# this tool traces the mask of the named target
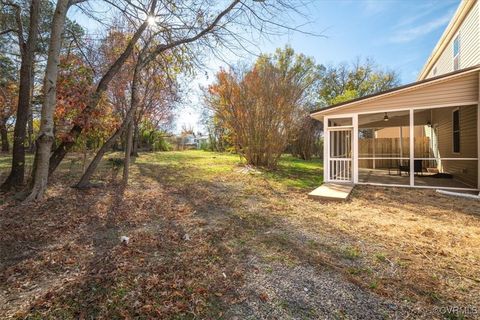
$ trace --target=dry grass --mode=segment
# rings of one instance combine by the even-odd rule
[[[441,315],[435,308],[446,306],[476,307],[480,306],[480,204],[475,201],[445,197],[432,191],[373,187],[357,187],[350,201],[343,203],[314,202],[305,197],[309,187],[296,185],[286,164],[284,171],[247,174],[238,168],[238,158],[234,156],[197,152],[144,154],[134,163],[132,183],[125,190],[111,181],[113,174],[106,166],[96,179],[110,183],[103,187],[81,192],[67,187],[80,172],[68,165],[59,172],[45,202],[20,207],[8,196],[1,210],[0,318],[181,318],[268,318],[269,313],[281,318],[331,318],[340,315],[350,317],[371,312],[373,318],[381,313],[370,302],[387,300],[398,306],[396,311],[388,311],[386,317],[440,318],[444,316],[461,318],[460,314]],[[308,276],[319,282],[326,273],[336,278],[338,288],[330,286],[332,297],[342,288],[359,288],[365,309],[358,309],[362,301],[341,310],[334,305],[326,308],[322,299],[298,300],[304,288],[296,285]],[[319,174],[317,167],[295,165],[295,173],[299,178]],[[260,279],[275,279],[275,286],[266,291],[249,287]],[[292,290],[292,301],[284,301],[280,291]],[[124,247],[119,240],[121,235],[130,236],[131,243]],[[247,309],[252,305],[269,305],[270,309]],[[187,233],[191,240],[184,240]]]
[[[473,200],[466,200],[442,196],[431,190],[421,190],[369,187],[357,187],[350,202],[343,204],[324,204],[321,211],[316,205],[297,205],[303,209],[294,211],[288,220],[307,232],[320,247],[330,247],[334,253],[344,247],[343,255],[349,260],[353,260],[349,270],[365,284],[376,283],[375,288],[377,292],[398,298],[427,303],[454,303],[462,305],[479,306],[480,299],[480,203]],[[331,261],[342,269],[351,263],[342,261]]]

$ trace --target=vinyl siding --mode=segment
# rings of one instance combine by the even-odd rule
[[[473,106],[467,106],[459,107],[460,125],[460,153],[453,153],[453,111],[458,108],[449,108],[435,109],[432,114],[432,123],[438,125],[438,136],[439,156],[442,158],[477,158],[477,105]],[[478,160],[447,160],[442,162],[442,168],[444,172],[453,174],[456,179],[476,188],[477,182]]]
[[[478,123],[479,71],[461,73],[453,77],[413,87],[359,101],[348,105],[326,110],[315,118],[322,120],[324,115],[337,116],[344,114],[357,114],[376,112],[382,113],[386,111],[399,110],[411,107],[434,108],[440,107],[432,115],[432,123],[436,123],[439,129],[438,143],[441,158],[478,158],[478,136],[477,131]],[[453,175],[455,179],[473,188],[478,188],[479,162],[475,160],[443,160],[439,169]],[[460,110],[460,153],[453,153],[452,112],[457,106]]]
[[[352,113],[372,112],[376,111],[380,112],[411,107],[421,107],[462,104],[469,102],[478,102],[479,78],[479,72],[471,72],[457,77],[419,87],[414,87],[404,91],[396,92],[388,95],[376,97],[370,100],[360,101],[348,106],[338,109],[334,108],[323,113],[325,115],[338,115]]]
[[[458,31],[460,43],[459,58],[459,69],[461,69],[480,64],[480,15],[479,2],[477,1],[473,8],[470,11]],[[456,36],[454,36],[447,45],[435,64],[430,71],[426,78],[437,76],[454,71],[453,52],[453,42]],[[436,69],[436,73],[434,74],[435,69]]]
[[[458,108],[449,108],[435,109],[432,114],[432,123],[438,124],[438,137],[440,156],[444,158],[477,158],[477,105],[473,106],[467,106],[459,107],[460,125],[460,153],[453,153],[453,111]]]

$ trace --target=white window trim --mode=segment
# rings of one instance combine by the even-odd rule
[[[455,152],[454,139],[454,112],[458,111],[459,130],[458,131],[460,135],[460,139],[461,141],[460,120],[460,107],[458,107],[452,110],[452,137],[451,135],[452,143],[452,153],[455,154],[461,154],[461,145],[459,145],[460,152]],[[460,144],[460,141],[459,142]]]

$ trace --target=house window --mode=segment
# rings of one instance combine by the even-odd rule
[[[458,70],[460,66],[459,65],[460,44],[460,42],[459,35],[457,35],[454,40],[453,43],[453,61],[454,67],[453,65],[454,70]]]
[[[453,111],[453,125],[452,123],[453,131],[453,152],[455,153],[459,153],[460,151],[460,124],[459,111],[458,109]]]

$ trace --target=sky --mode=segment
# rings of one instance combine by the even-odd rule
[[[400,76],[402,85],[416,80],[417,76],[450,20],[461,0],[404,0],[400,1],[378,0],[314,0],[308,8],[309,25],[304,30],[315,33],[322,33],[322,38],[300,33],[293,33],[280,37],[271,38],[260,45],[261,53],[271,53],[277,48],[288,44],[297,52],[313,57],[318,64],[333,65],[345,62],[351,62],[357,58],[373,58],[380,67],[396,71]],[[206,71],[209,75],[207,80],[204,73],[200,73],[190,84],[188,97],[179,110],[176,127],[178,132],[183,126],[192,127],[200,131],[204,130],[199,123],[202,104],[200,86],[206,86],[213,78],[215,71],[226,63],[215,59],[208,62]],[[232,56],[233,63],[242,58]],[[255,58],[246,56],[246,60],[253,60]]]
[[[333,65],[345,62],[351,62],[358,58],[373,58],[381,68],[393,70],[399,73],[402,85],[414,81],[453,15],[461,0],[312,0],[307,9],[308,25],[301,27],[306,31],[323,35],[319,37],[297,32],[270,38],[266,41],[262,41],[254,50],[256,54],[273,52],[277,48],[289,45],[297,52],[313,57],[318,64]],[[212,81],[215,73],[225,62],[214,58],[206,62],[205,68],[192,79],[188,81],[189,85],[185,87],[186,97],[179,107],[176,122],[176,132],[180,131],[183,126],[192,127],[197,131],[204,130],[199,123],[202,103],[200,86],[205,86]],[[244,53],[241,58],[227,54],[226,62],[235,64],[242,61],[252,62],[256,56]],[[306,21],[298,21],[299,25]]]

